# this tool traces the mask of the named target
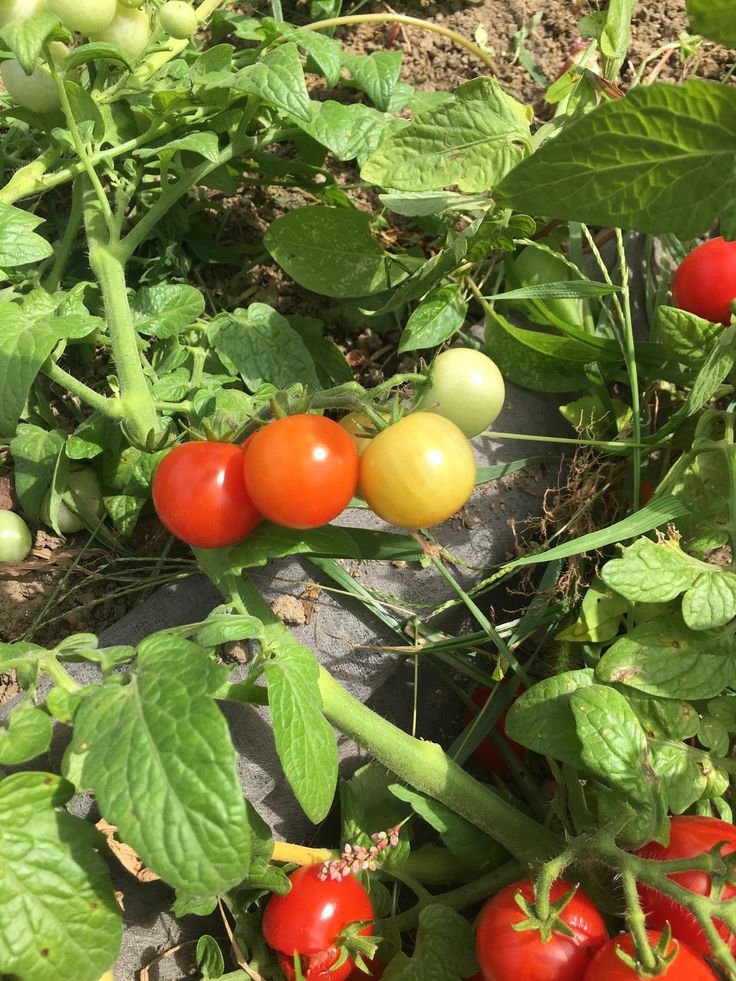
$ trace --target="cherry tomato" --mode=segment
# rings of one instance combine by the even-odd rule
[[[352,923],[370,921],[359,931],[361,935],[370,935],[373,930],[372,923],[374,915],[370,899],[362,884],[352,874],[340,880],[320,878],[321,864],[299,868],[289,876],[291,891],[283,896],[273,895],[265,907],[262,924],[265,941],[277,952],[280,966],[290,981],[295,977],[293,954],[299,953],[302,972],[306,981],[346,981],[356,965],[349,957],[336,971],[329,970],[341,956],[336,942],[347,926]]]
[[[0,75],[8,93],[18,104],[31,111],[43,114],[54,111],[60,103],[56,87],[50,75],[40,67],[36,67],[31,75],[27,75],[18,61],[13,59],[2,62],[0,66]]]
[[[198,27],[198,20],[196,11],[190,4],[179,0],[168,0],[159,11],[159,22],[163,30],[170,36],[176,39],[185,40],[193,36]]]
[[[11,562],[22,562],[28,555],[32,546],[32,538],[30,530],[21,516],[10,510],[0,509],[0,563]]]
[[[81,516],[86,516],[88,522],[97,523],[106,513],[102,492],[97,474],[91,467],[83,467],[68,474],[66,493],[71,497],[72,509],[62,499],[57,516],[57,528],[63,535],[85,530],[87,526]],[[39,517],[47,526],[52,527],[50,515],[50,501],[51,491],[44,496]]]
[[[727,854],[736,850],[736,829],[733,825],[712,817],[689,815],[671,817],[669,843],[666,847],[652,841],[636,853],[644,857],[659,860],[668,860],[694,857],[710,850],[718,843],[725,842],[723,853]],[[697,922],[687,909],[650,887],[639,884],[640,900],[647,916],[647,925],[660,930],[669,922],[674,937],[686,943],[697,953],[707,957],[712,953],[705,934]],[[709,895],[711,887],[711,879],[706,873],[694,871],[673,874],[668,877],[698,895]],[[736,936],[729,931],[725,925],[719,923],[719,933],[728,943],[731,950],[736,950]],[[736,887],[725,884],[721,898],[726,900],[736,896]]]
[[[727,242],[721,236],[704,242],[688,254],[676,271],[672,285],[673,302],[675,306],[712,322],[727,325],[731,322],[730,303],[736,296],[736,242]]]
[[[648,480],[641,480],[639,487],[639,502],[642,507],[650,501],[656,489],[656,485]]]
[[[158,466],[152,482],[153,502],[159,517],[166,528],[177,537],[195,547],[210,548],[223,547],[238,542],[253,530],[262,518],[248,495],[243,476],[243,447],[233,444],[210,442],[190,442],[178,446],[171,450]]]
[[[46,4],[49,10],[57,15],[69,30],[78,32],[88,37],[93,34],[103,30],[110,24],[116,14],[117,5],[116,0],[47,0]]]
[[[503,376],[494,362],[482,352],[467,348],[453,348],[440,353],[432,364],[429,384],[417,407],[423,411],[433,412],[454,422],[467,438],[473,437],[487,429],[497,418],[503,407],[505,392]]]
[[[467,440],[455,424],[440,416],[426,412],[415,412],[405,417],[376,436],[361,456],[360,483],[365,499],[373,511],[390,523],[408,528],[424,528],[440,523],[456,512],[469,498],[473,489],[476,471],[473,453]]]
[[[508,764],[491,738],[487,737],[476,747],[471,756],[490,773],[495,773],[503,776],[511,773]],[[474,703],[481,708],[487,703],[492,689],[485,687],[477,690],[471,697]],[[495,726],[496,731],[505,738],[505,722],[508,711],[507,709],[500,717]],[[523,754],[523,747],[512,740],[507,740],[509,745],[517,755],[521,758]],[[463,723],[466,727],[475,715],[468,709],[463,716]]]
[[[149,18],[144,11],[136,9],[128,9],[118,6],[114,19],[103,29],[95,32],[90,38],[95,41],[112,43],[120,47],[129,58],[134,59],[138,57],[146,47],[150,38],[150,29]]]
[[[358,454],[348,433],[338,424],[326,418],[310,414],[299,414],[276,420],[250,436],[245,452],[245,483],[256,508],[268,519],[282,526],[300,529],[316,528],[329,522],[345,509],[355,493],[358,480]]]
[[[620,959],[616,952],[618,947],[630,955],[634,953],[632,937],[626,932],[608,941],[596,954],[584,975],[582,981],[640,981],[639,975]],[[707,964],[682,941],[677,941],[678,945],[677,953],[670,965],[662,974],[657,975],[657,981],[717,981],[717,977]],[[646,931],[651,944],[655,944],[662,934],[658,932]],[[671,953],[674,943],[671,939],[666,953]]]
[[[580,981],[594,954],[609,938],[602,918],[588,896],[578,889],[561,914],[561,919],[574,931],[572,936],[555,932],[547,943],[543,943],[538,930],[517,931],[512,927],[526,918],[513,897],[520,891],[526,901],[533,902],[534,890],[530,879],[525,879],[506,887],[489,900],[481,912],[476,929],[476,948],[483,981]],[[569,882],[558,880],[552,886],[550,898],[553,903],[561,898],[571,887]]]

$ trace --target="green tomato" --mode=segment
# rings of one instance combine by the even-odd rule
[[[111,22],[116,15],[117,5],[116,0],[46,0],[47,8],[58,16],[66,27],[88,37],[105,29]]]
[[[147,46],[150,36],[150,28],[149,19],[145,11],[134,9],[127,9],[118,5],[115,17],[107,27],[91,36],[92,40],[117,44],[131,60],[137,58]]]
[[[42,68],[36,67],[31,75],[27,75],[17,60],[10,60],[3,62],[0,66],[0,76],[9,95],[20,105],[34,112],[43,114],[51,112],[59,106],[59,96],[52,79]]]
[[[494,422],[503,407],[505,392],[503,376],[494,362],[482,352],[467,348],[451,348],[438,355],[431,368],[429,383],[421,398],[417,408],[423,411],[436,413],[451,421],[469,438],[478,435]]]
[[[57,517],[57,528],[63,534],[69,534],[84,530],[87,526],[79,515],[84,515],[88,522],[95,523],[105,515],[105,508],[99,481],[94,470],[89,467],[84,467],[69,474],[66,494],[70,495],[74,509],[70,508],[62,499]],[[41,510],[41,519],[47,526],[52,527],[50,516],[50,505],[51,491],[49,490],[43,500]]]
[[[163,30],[170,36],[176,39],[185,40],[193,36],[198,27],[198,20],[196,12],[192,6],[182,0],[168,0],[159,12],[159,23]]]
[[[555,282],[568,282],[573,278],[573,274],[566,262],[561,256],[557,257],[545,249],[532,245],[524,248],[514,260],[514,268],[521,286],[531,286]],[[535,301],[537,308],[546,309],[557,318],[568,324],[577,325],[581,323],[580,302],[573,298],[555,298]]]
[[[118,0],[119,6],[130,8],[139,8],[145,5],[146,0]]]
[[[43,12],[46,8],[45,0],[0,0],[0,28],[21,23]]]
[[[30,530],[24,520],[17,514],[9,510],[0,509],[0,563],[23,561],[28,555],[32,546],[32,538]]]

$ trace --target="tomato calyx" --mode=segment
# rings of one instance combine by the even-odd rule
[[[543,943],[548,943],[556,933],[571,937],[575,936],[574,930],[560,917],[563,911],[573,898],[578,888],[578,884],[574,885],[557,900],[549,905],[549,913],[545,916],[541,916],[536,902],[529,902],[524,896],[521,890],[517,891],[514,898],[517,905],[527,918],[511,925],[513,930],[518,931],[538,930]]]
[[[640,959],[641,951],[637,951],[637,940],[633,938],[635,955],[630,954],[618,945],[615,949],[616,956],[642,979],[659,977],[665,974],[677,957],[679,949],[678,940],[672,940],[669,924],[667,924],[656,942],[650,945],[650,949],[655,959],[655,965],[649,968],[645,966]],[[671,942],[673,947],[668,952]]]

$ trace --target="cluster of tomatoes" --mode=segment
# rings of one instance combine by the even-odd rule
[[[635,961],[633,942],[627,933],[611,938],[601,915],[588,895],[561,879],[553,883],[549,898],[550,906],[558,904],[557,925],[546,940],[529,919],[535,915],[535,894],[531,879],[524,879],[501,890],[485,904],[476,923],[476,950],[480,971],[473,981],[637,981],[637,971],[618,954],[618,949]],[[374,914],[369,894],[353,874],[337,879],[324,876],[322,865],[301,867],[290,875],[291,891],[283,896],[273,895],[265,907],[262,924],[264,939],[276,953],[280,967],[289,981],[296,977],[296,957],[306,981],[352,981],[383,977],[383,964],[376,958],[366,964],[367,974],[348,955],[350,935],[367,936],[373,933]],[[718,981],[705,959],[712,954],[706,935],[688,910],[650,887],[639,886],[639,897],[646,915],[648,940],[667,962],[660,976],[668,981]],[[732,825],[710,817],[679,816],[672,819],[669,846],[653,843],[640,850],[641,857],[662,860],[693,858],[722,844],[722,855],[736,850],[736,831]],[[681,872],[670,876],[681,885],[699,895],[710,895],[711,877],[701,872]],[[732,949],[736,949],[736,937],[721,924],[719,932]],[[736,895],[736,887],[725,885],[721,898],[726,901]],[[670,940],[661,937],[668,923],[672,933]]]
[[[375,513],[388,522],[405,528],[426,528],[446,520],[466,502],[473,490],[476,472],[474,455],[467,438],[483,431],[495,419],[503,404],[504,384],[495,364],[481,352],[454,348],[437,357],[429,384],[416,410],[377,433],[367,414],[352,413],[339,422],[307,412],[273,420],[250,436],[242,446],[233,443],[189,442],[173,448],[157,467],[152,487],[154,505],[162,522],[172,534],[191,545],[203,548],[225,547],[241,541],[265,518],[282,527],[308,529],[322,526],[337,517],[358,493]]]

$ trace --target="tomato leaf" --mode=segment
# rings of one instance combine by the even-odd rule
[[[592,669],[565,672],[540,682],[521,694],[511,707],[506,718],[506,732],[508,737],[534,751],[580,768],[581,762],[581,747],[570,705],[572,693],[583,687],[589,687],[595,683]]]
[[[324,325],[322,321],[297,315],[287,317],[290,325],[302,340],[314,362],[320,385],[327,388],[353,380],[353,371],[342,352],[335,342],[324,336],[323,331]]]
[[[13,710],[9,715],[5,726],[0,727],[0,765],[16,765],[32,759],[47,751],[50,745],[52,736],[52,726],[51,719],[47,713],[29,704],[22,704]]]
[[[663,305],[657,309],[657,332],[665,348],[683,363],[689,366],[700,365],[713,348],[723,330],[722,324],[714,324],[686,311]]]
[[[222,892],[242,881],[249,864],[250,831],[236,766],[236,757],[228,727],[211,693],[222,684],[224,669],[212,662],[203,648],[182,639],[158,635],[140,643],[136,665],[125,675],[107,678],[99,688],[90,690],[80,704],[75,721],[73,753],[83,754],[80,784],[93,789],[104,817],[119,828],[121,837],[137,851],[146,865],[175,887],[195,896]]]
[[[727,47],[736,47],[736,27],[733,16],[733,8],[730,0],[686,0],[687,11],[691,22],[692,32],[703,35],[709,39]]]
[[[341,54],[342,64],[350,73],[352,82],[356,87],[365,92],[378,109],[387,112],[396,112],[405,106],[413,91],[412,87],[399,81],[403,56],[400,51],[377,51],[366,56],[343,50]]]
[[[437,289],[430,293],[412,313],[402,333],[398,350],[401,353],[438,346],[450,338],[464,323],[467,313],[467,304],[459,287],[455,285],[448,285]]]
[[[612,640],[617,635],[622,615],[629,609],[628,601],[606,589],[599,580],[594,580],[585,593],[576,621],[555,635],[557,639],[581,643],[589,642],[600,643]]]
[[[50,485],[58,458],[64,447],[64,435],[60,430],[47,431],[38,426],[24,423],[18,426],[17,432],[10,445],[14,464],[15,488],[25,513],[31,517],[37,518],[40,513],[43,498]]]
[[[385,981],[460,981],[473,975],[478,969],[473,931],[469,922],[456,911],[438,904],[431,904],[420,913],[415,945],[411,959],[402,953],[393,958],[383,976]]]
[[[381,113],[375,109],[360,103],[346,105],[330,100],[310,104],[310,122],[299,121],[300,127],[316,141],[326,147],[341,161],[357,159],[362,164],[379,147],[384,140],[407,125],[409,121]]]
[[[70,34],[61,24],[60,20],[54,13],[44,12],[25,20],[14,23],[5,28],[2,35],[6,42],[8,47],[13,53],[25,72],[29,74],[33,71],[46,43],[53,40],[70,41]]]
[[[57,776],[42,772],[15,773],[0,781],[0,891],[5,909],[13,913],[0,919],[0,973],[46,981],[95,981],[116,960],[122,933],[120,912],[114,897],[107,867],[99,855],[100,837],[91,826],[62,809],[73,793],[73,786]]]
[[[154,336],[164,340],[177,335],[196,322],[205,310],[204,298],[199,290],[191,285],[163,283],[152,287],[144,287],[137,292],[130,305],[135,327],[141,333],[147,336]]]
[[[287,119],[297,122],[303,121],[308,122],[310,118],[310,101],[297,48],[293,42],[287,42],[266,53],[260,62],[245,67],[232,77],[229,86],[237,91],[254,95],[283,113]]]
[[[42,219],[30,213],[6,204],[0,204],[0,268],[5,267],[10,268],[39,262],[53,254],[53,248],[43,237],[35,233],[34,229],[45,222]],[[3,305],[3,309],[7,311],[7,306]]]

